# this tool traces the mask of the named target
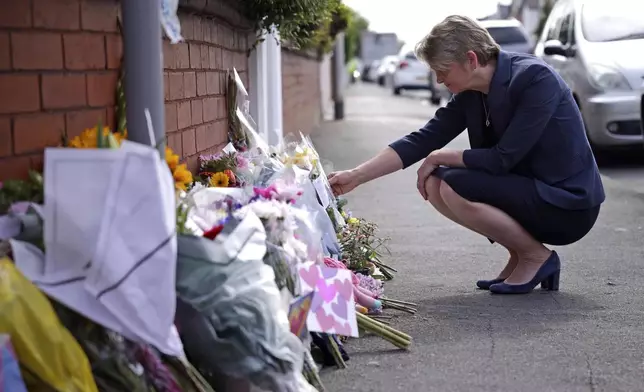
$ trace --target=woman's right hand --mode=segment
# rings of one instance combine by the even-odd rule
[[[333,172],[328,175],[328,179],[332,189],[335,196],[339,196],[347,193],[356,188],[360,183],[356,172],[352,170],[347,170],[343,171]]]

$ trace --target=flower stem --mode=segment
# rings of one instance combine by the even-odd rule
[[[411,337],[404,333],[362,314],[357,314],[357,319],[359,327],[366,331],[372,332],[393,344],[397,347],[407,350],[411,344]]]
[[[337,368],[340,369],[345,369],[347,366],[345,362],[342,357],[342,355],[338,346],[335,340],[332,335],[326,335],[327,343],[328,341],[329,348],[335,360]]]
[[[416,309],[408,306],[395,303],[393,303],[383,300],[381,300],[383,304],[385,307],[400,310],[411,314],[415,314],[417,311]]]
[[[388,301],[386,302],[394,303],[411,306],[412,307],[418,307],[418,305],[414,303],[400,300],[383,297],[379,298],[383,301]]]

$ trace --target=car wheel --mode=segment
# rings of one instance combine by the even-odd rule
[[[441,104],[441,100],[440,97],[431,97],[430,101],[432,105],[439,106]]]
[[[393,94],[397,96],[401,94],[401,88],[399,87],[394,87],[393,90]]]

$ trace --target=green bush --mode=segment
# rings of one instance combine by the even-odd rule
[[[255,26],[260,36],[273,24],[279,31],[282,44],[299,49],[308,49],[323,45],[328,45],[328,41],[332,42],[334,38],[329,36],[337,24],[337,18],[338,10],[341,5],[341,0],[241,0],[242,10],[244,14]]]

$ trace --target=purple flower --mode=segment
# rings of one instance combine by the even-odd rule
[[[200,163],[201,162],[207,162],[219,159],[221,158],[221,154],[219,152],[218,154],[202,155],[199,156]]]
[[[370,276],[358,273],[354,275],[356,275],[359,281],[359,286],[364,288],[368,290],[378,297],[382,296],[383,292],[384,292],[383,285],[382,281],[376,279]]]

